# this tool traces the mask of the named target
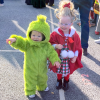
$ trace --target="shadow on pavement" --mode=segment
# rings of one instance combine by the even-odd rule
[[[89,98],[76,86],[70,79],[69,84],[69,88],[66,92],[65,90],[65,100],[89,100]]]
[[[14,67],[18,67],[18,65],[23,69],[24,56],[23,53],[19,52],[0,52],[0,56],[1,54],[3,58],[4,57],[9,63],[13,64]]]
[[[99,66],[100,66],[100,61],[95,58],[90,54],[88,52],[88,55],[86,57],[92,60]]]
[[[85,63],[82,62],[83,66],[85,66],[82,68],[82,70],[79,69],[77,70],[79,74],[80,73],[81,75],[85,75],[86,77],[84,78],[87,80],[91,83],[91,85],[94,84],[95,86],[98,86],[100,88],[100,75],[95,72],[96,72],[91,70],[91,67],[94,67],[95,70],[99,70],[95,68],[96,66],[93,66],[91,65],[89,66],[89,68],[87,66]],[[100,66],[100,62],[98,60],[96,61],[97,63],[96,64],[99,63]],[[94,58],[92,60],[94,59]],[[89,69],[90,68],[90,69]]]

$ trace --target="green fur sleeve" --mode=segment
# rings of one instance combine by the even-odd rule
[[[16,42],[12,43],[11,46],[12,47],[15,49],[19,49],[20,51],[25,52],[26,50],[26,39],[20,36],[15,35],[11,35],[10,38],[16,38]]]
[[[48,51],[48,57],[52,64],[53,66],[55,62],[58,61],[60,64],[61,62],[60,58],[59,58],[57,53],[54,48],[51,44],[49,44]]]

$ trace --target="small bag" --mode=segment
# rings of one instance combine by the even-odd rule
[[[94,7],[93,5],[94,12],[95,14],[99,14],[99,5],[98,0],[95,0]]]

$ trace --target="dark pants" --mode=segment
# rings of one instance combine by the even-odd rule
[[[46,0],[45,3],[49,3],[49,6],[52,6],[54,4],[54,0]]]
[[[80,4],[75,4],[74,3],[75,9],[79,8],[80,17],[81,23],[81,44],[82,48],[88,48],[88,44],[89,34],[89,21],[88,23],[89,19],[89,14],[91,5],[86,3],[79,5]]]
[[[94,15],[94,20],[91,22],[97,24],[97,16],[99,15],[95,14]]]
[[[32,5],[32,4],[31,0],[25,0],[25,3],[28,5]]]
[[[0,0],[0,4],[3,4],[4,2],[4,0]]]
[[[33,6],[33,7],[37,8],[41,8],[46,7],[45,2],[45,0],[31,0],[31,2]]]

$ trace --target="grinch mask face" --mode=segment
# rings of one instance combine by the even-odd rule
[[[50,38],[50,27],[48,23],[46,21],[46,16],[42,15],[38,15],[37,18],[37,20],[36,21],[32,21],[29,25],[27,29],[27,34],[26,35],[28,42],[29,40],[30,45],[41,46],[43,44],[44,46],[44,43],[48,43]]]
[[[42,41],[42,33],[41,33],[37,31],[32,31],[31,35],[31,39],[34,41]]]

